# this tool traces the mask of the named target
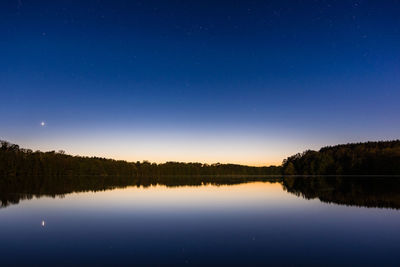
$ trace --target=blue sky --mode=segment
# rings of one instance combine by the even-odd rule
[[[0,12],[0,91],[2,95],[0,137],[25,147],[44,150],[62,149],[71,154],[103,156],[126,160],[228,162],[256,165],[279,164],[283,158],[309,148],[317,150],[320,146],[359,141],[398,139],[400,130],[400,18],[400,1],[78,1],[20,1],[2,1]]]

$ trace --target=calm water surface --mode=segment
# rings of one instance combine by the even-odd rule
[[[148,187],[136,186],[93,192],[70,193],[63,196],[26,199],[0,209],[0,264],[7,264],[125,264],[129,263],[150,264],[284,264],[353,264],[400,265],[400,211],[396,205],[396,194],[389,199],[385,196],[373,202],[367,200],[365,205],[354,204],[356,196],[345,194],[338,199],[338,203],[346,197],[350,198],[349,205],[333,203],[329,196],[308,196],[307,189],[302,192],[281,182],[252,182],[229,185],[178,186],[153,185]],[[332,186],[326,186],[320,192],[333,191]],[[366,207],[369,206],[389,206],[387,207]],[[382,205],[375,204],[382,201]]]

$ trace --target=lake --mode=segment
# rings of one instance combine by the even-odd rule
[[[53,265],[86,264],[238,264],[245,265],[268,264],[321,264],[400,265],[400,187],[398,178],[375,178],[289,177],[281,179],[253,179],[249,182],[219,179],[218,182],[201,181],[186,183],[184,179],[153,182],[136,181],[112,186],[79,183],[65,181],[59,186],[60,181],[28,182],[20,188],[3,184],[0,194],[3,206],[0,210],[0,264],[49,264]]]

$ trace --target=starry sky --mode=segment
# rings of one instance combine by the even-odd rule
[[[134,161],[163,162],[167,161],[239,163],[257,166],[279,164],[288,156],[306,149],[318,149],[322,146],[361,141],[399,139],[400,132],[400,1],[172,1],[40,1],[6,0],[0,2],[0,138],[24,147],[46,151],[62,149],[73,155],[97,156]]]

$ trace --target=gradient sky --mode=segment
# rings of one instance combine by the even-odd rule
[[[316,149],[326,145],[359,141],[399,139],[400,133],[400,1],[42,1],[8,0],[0,2],[0,138],[27,147],[46,151],[62,149],[73,155],[94,155],[134,161],[147,160],[154,162],[174,161],[225,162],[255,165],[279,164],[286,157],[309,148]]]

